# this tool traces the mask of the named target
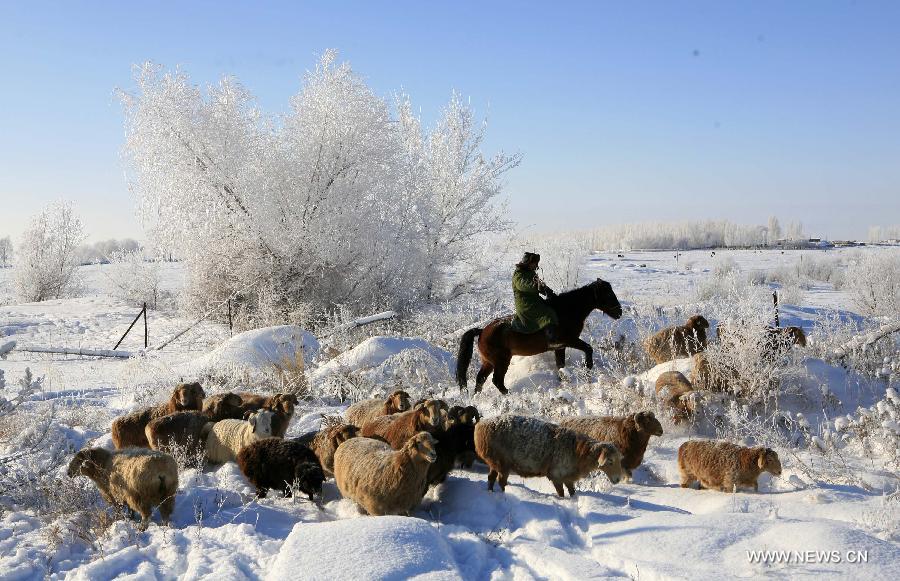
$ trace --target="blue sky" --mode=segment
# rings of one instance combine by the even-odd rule
[[[60,197],[76,201],[92,239],[142,236],[119,156],[123,140],[122,112],[114,89],[132,87],[132,65],[149,60],[186,71],[197,84],[210,84],[224,74],[233,74],[256,95],[265,111],[281,113],[322,50],[334,47],[383,96],[404,88],[430,121],[455,88],[489,121],[486,153],[501,149],[524,153],[523,164],[507,176],[511,217],[537,232],[629,221],[725,218],[744,223],[764,223],[771,213],[785,221],[802,220],[808,233],[832,237],[865,237],[868,226],[900,224],[900,2],[491,2],[282,2],[0,2],[0,234],[19,235],[25,220],[47,202]]]

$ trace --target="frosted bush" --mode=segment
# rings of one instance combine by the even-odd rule
[[[851,294],[863,314],[879,316],[896,316],[900,311],[900,252],[890,251],[874,253],[870,252],[860,255],[848,265],[845,283],[845,287]]]
[[[77,247],[85,238],[81,220],[74,212],[72,203],[54,202],[47,206],[37,215],[32,218],[22,237],[15,259],[15,284],[18,297],[22,302],[36,302],[67,297],[76,295],[81,289],[76,270],[78,266]]]
[[[160,273],[158,261],[146,259],[142,249],[117,251],[108,256],[110,268],[103,269],[111,283],[113,296],[135,306],[139,306],[145,303],[151,308],[156,309],[160,298]]]

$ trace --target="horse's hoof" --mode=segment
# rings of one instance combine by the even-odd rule
[[[497,388],[500,393],[504,395],[507,395],[508,393],[508,389],[504,387],[500,387],[498,386]]]

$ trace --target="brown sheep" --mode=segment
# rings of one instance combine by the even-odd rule
[[[660,399],[673,413],[673,422],[678,423],[689,419],[693,416],[695,409],[695,403],[691,396],[694,392],[692,385],[682,373],[675,371],[668,371],[661,374],[657,379],[655,387],[657,395]]]
[[[770,326],[765,328],[765,336],[761,340],[765,356],[775,357],[779,357],[785,354],[795,345],[802,347],[807,346],[807,341],[805,333],[802,328],[797,326],[779,327],[772,327]],[[734,343],[731,330],[728,324],[724,323],[719,323],[716,328],[717,337],[721,343]]]
[[[111,451],[100,448],[91,448],[79,451],[70,462],[67,472],[69,477],[73,478],[79,475],[85,475],[95,483],[104,499],[110,504],[116,506],[124,505],[142,516],[140,529],[145,531],[150,521],[153,508],[158,505],[163,523],[167,524],[175,506],[175,497],[178,487],[178,468],[173,456],[161,452],[137,448]]]
[[[664,363],[679,357],[686,357],[705,350],[707,343],[706,331],[709,327],[708,321],[700,315],[694,315],[688,319],[685,325],[665,328],[659,331],[647,339],[644,345],[650,357],[658,364]]]
[[[400,449],[395,451],[387,443],[368,438],[353,438],[341,444],[336,451],[334,459],[334,472],[337,485],[342,495],[353,500],[369,514],[374,516],[393,514],[408,515],[419,505],[427,490],[426,480],[428,468],[436,459],[435,441],[432,435],[426,432],[419,432],[408,439]]]
[[[382,416],[368,422],[361,428],[360,435],[364,437],[379,437],[392,446],[396,450],[404,446],[407,440],[419,432],[425,431],[431,433],[447,427],[447,415],[446,404],[438,400],[428,400],[416,404],[412,410],[388,416]]]
[[[272,396],[265,396],[244,392],[238,394],[242,400],[242,414],[235,419],[241,419],[249,412],[254,412],[263,409],[268,409],[276,413],[272,420],[272,436],[284,438],[291,419],[295,412],[295,407],[300,402],[295,394],[279,393]]]
[[[297,440],[310,448],[319,460],[325,475],[329,477],[333,476],[334,466],[334,453],[340,444],[358,435],[359,428],[349,424],[337,424],[300,436]]]
[[[728,367],[719,365],[713,367],[705,353],[698,353],[693,356],[691,363],[690,381],[695,390],[704,390],[719,393],[730,391],[731,385],[737,381],[737,373],[732,369]]]
[[[206,434],[213,423],[208,416],[201,412],[176,412],[176,413],[153,419],[146,425],[145,434],[151,449],[167,451],[174,446],[186,446],[188,455],[197,456],[205,450]]]
[[[644,411],[627,416],[584,416],[571,418],[563,420],[559,425],[573,430],[593,440],[613,443],[623,456],[622,467],[628,479],[632,479],[632,473],[642,462],[649,440],[651,436],[662,436],[663,428],[652,411]]]
[[[138,411],[116,418],[112,423],[112,440],[117,449],[129,447],[150,447],[145,434],[146,426],[151,420],[180,411],[199,411],[203,408],[204,391],[199,383],[178,384],[167,403]]]
[[[783,472],[777,453],[768,448],[762,447],[749,448],[722,441],[691,440],[682,444],[678,451],[678,463],[681,475],[681,487],[690,487],[695,481],[699,481],[701,487],[730,493],[741,487],[751,487],[758,492],[758,476],[765,471],[777,476]]]
[[[499,479],[501,490],[505,491],[509,473],[515,473],[523,477],[546,476],[553,484],[559,497],[564,497],[564,484],[572,497],[575,493],[574,484],[594,470],[606,467],[610,462],[608,445],[586,437],[574,431],[537,418],[514,415],[503,415],[478,422],[474,435],[476,451],[489,467],[488,490],[493,491],[494,484]],[[619,482],[620,474],[608,474],[613,483]]]
[[[352,405],[346,410],[345,415],[347,423],[357,426],[361,426],[371,420],[381,416],[399,413],[409,410],[411,407],[409,394],[405,391],[401,390],[396,390],[384,399],[369,399],[358,402]]]
[[[242,408],[242,399],[238,394],[232,393],[219,393],[211,396],[205,399],[203,404],[202,413],[208,417],[212,421],[219,421],[225,419],[242,419],[244,415]]]

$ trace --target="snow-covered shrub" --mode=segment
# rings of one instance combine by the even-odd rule
[[[590,252],[587,239],[576,233],[568,233],[554,236],[528,237],[521,242],[521,249],[541,254],[539,275],[549,286],[557,292],[563,292],[577,287],[580,281],[580,276]],[[508,268],[511,274],[514,265],[510,264]],[[516,262],[522,257],[518,255]]]
[[[482,234],[508,229],[499,200],[503,174],[519,162],[518,156],[483,157],[484,124],[476,123],[472,112],[455,94],[431,131],[425,132],[408,99],[400,99],[395,111],[346,64],[337,64],[330,50],[310,73],[282,119],[263,115],[247,90],[228,77],[204,94],[181,73],[163,74],[159,68],[146,64],[137,75],[138,94],[124,95],[127,134],[126,153],[131,165],[131,178],[155,242],[185,260],[189,277],[184,304],[195,311],[208,311],[233,296],[238,318],[258,312],[263,298],[283,313],[307,302],[320,312],[344,304],[358,312],[364,307],[399,307],[447,293],[446,272],[470,253]]]
[[[160,278],[159,261],[145,258],[143,249],[116,251],[107,256],[111,267],[104,270],[107,274],[112,286],[112,294],[117,298],[135,306],[140,306],[145,303],[151,308],[156,309],[160,298]]]
[[[844,287],[849,291],[863,314],[879,316],[896,316],[900,311],[900,252],[886,251],[884,252],[868,252],[859,256],[848,265]]]
[[[120,240],[116,239],[112,239],[96,242],[92,244],[85,244],[80,246],[77,251],[79,265],[85,265],[109,262],[112,255],[118,253],[128,253],[140,250],[141,244],[136,240],[129,238]]]
[[[0,238],[0,268],[4,268],[8,266],[12,263],[14,255],[14,248],[10,236]]]
[[[32,218],[22,237],[16,257],[15,266],[15,279],[17,296],[24,302],[36,302],[70,296],[80,291],[76,270],[79,265],[76,252],[78,245],[84,240],[85,236],[80,218],[75,214],[73,204],[64,202],[54,202],[47,206],[38,214]]]

